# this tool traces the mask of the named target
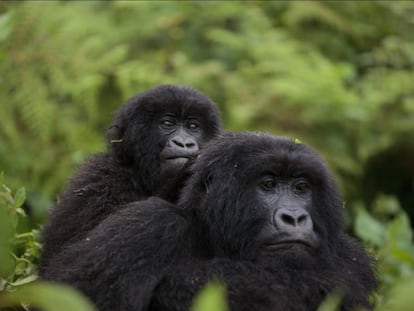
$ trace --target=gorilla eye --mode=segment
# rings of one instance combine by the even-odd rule
[[[172,127],[173,125],[174,127],[174,122],[172,120],[168,119],[162,119],[161,121],[161,125],[162,127],[167,129]]]
[[[300,194],[304,194],[308,192],[311,188],[308,182],[302,181],[300,181],[294,185],[294,189],[296,193]]]
[[[198,129],[199,128],[199,124],[195,122],[190,122],[187,124],[187,128],[192,131],[194,131]]]
[[[262,188],[265,190],[273,190],[276,186],[276,184],[274,180],[272,179],[266,179],[268,180],[264,180],[261,184]]]

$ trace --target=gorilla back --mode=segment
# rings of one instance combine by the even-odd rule
[[[343,295],[341,310],[351,310],[359,307],[370,308],[369,295],[376,285],[370,258],[359,243],[344,233],[342,202],[336,186],[329,171],[317,153],[307,146],[288,139],[253,133],[228,133],[208,144],[192,167],[193,173],[189,179],[177,206],[156,198],[134,203],[110,216],[91,232],[88,240],[79,241],[57,256],[47,275],[48,279],[62,281],[74,285],[90,297],[102,310],[188,310],[195,294],[211,279],[222,279],[226,284],[230,307],[236,311],[253,310],[316,310],[329,293],[337,291]]]
[[[207,96],[189,87],[170,85],[160,85],[130,99],[117,111],[107,133],[108,151],[91,157],[77,172],[57,205],[52,211],[48,222],[43,232],[44,245],[41,263],[41,272],[49,259],[68,243],[84,238],[89,231],[123,204],[157,195],[164,195],[167,199],[174,198],[179,190],[179,184],[175,179],[177,175],[191,159],[197,156],[201,146],[220,132],[220,121],[218,108]]]

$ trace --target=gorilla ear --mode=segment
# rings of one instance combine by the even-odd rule
[[[121,127],[117,125],[113,125],[108,129],[107,134],[107,139],[109,144],[121,143],[123,141],[123,137],[125,132],[125,127]]]
[[[119,113],[114,117],[113,121],[107,131],[106,137],[107,141],[108,149],[112,151],[114,155],[120,162],[125,164],[129,163],[132,159],[131,158],[132,150],[130,150],[131,146],[127,140],[126,133],[127,129],[126,126],[127,122],[123,116],[124,115]]]
[[[122,107],[114,117],[110,126],[107,131],[106,137],[109,144],[117,143],[122,142],[126,129],[126,121],[121,112]]]

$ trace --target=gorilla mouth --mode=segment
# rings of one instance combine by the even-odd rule
[[[181,159],[185,159],[187,160],[191,158],[192,157],[194,156],[186,155],[182,155],[180,156],[174,156],[166,157],[166,160],[172,160]]]
[[[273,249],[290,248],[296,246],[304,246],[308,248],[312,248],[314,246],[309,241],[301,239],[294,239],[290,240],[286,240],[270,241],[266,243],[265,242],[265,247],[268,248]]]
[[[165,160],[167,162],[171,165],[176,166],[184,166],[193,156],[182,155],[180,156],[176,156],[166,157]]]

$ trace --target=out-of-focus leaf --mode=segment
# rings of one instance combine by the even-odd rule
[[[15,206],[14,206],[16,210],[20,208],[23,204],[26,198],[26,192],[24,187],[20,187],[16,192],[14,196],[14,202]]]
[[[340,293],[334,292],[335,293],[331,293],[323,302],[320,306],[319,305],[318,311],[334,311],[339,310],[340,304],[343,297]]]
[[[12,29],[12,13],[8,12],[10,13],[5,13],[0,15],[0,42],[7,38],[10,33],[11,33]]]
[[[414,246],[412,240],[412,233],[409,220],[405,213],[400,213],[392,222],[388,224],[386,232],[387,239],[388,245],[388,250],[392,256],[393,256],[397,259],[402,263],[408,263],[414,267]]]
[[[13,292],[0,294],[0,307],[11,307],[18,306],[22,303],[38,307],[45,311],[92,311],[96,310],[91,302],[73,288],[67,286],[42,282],[38,282],[22,286],[18,288]]]
[[[216,281],[212,281],[203,288],[200,292],[195,298],[191,310],[194,311],[228,311],[229,309],[227,303],[226,290],[222,283]]]
[[[414,302],[414,277],[406,280],[401,281],[398,283],[391,289],[389,294],[385,301],[382,305],[375,310],[377,311],[409,311],[413,310]]]
[[[10,253],[10,241],[14,233],[14,229],[10,220],[10,214],[6,208],[0,204],[0,277],[9,275],[13,271],[14,263],[13,258]]]
[[[405,213],[401,213],[388,225],[387,232],[388,237],[391,241],[395,241],[398,246],[412,246],[412,233],[410,225],[410,221]]]
[[[385,229],[383,225],[369,214],[367,211],[362,208],[358,208],[355,223],[355,231],[358,236],[365,241],[373,244],[374,245],[380,245],[383,243],[385,234]]]

